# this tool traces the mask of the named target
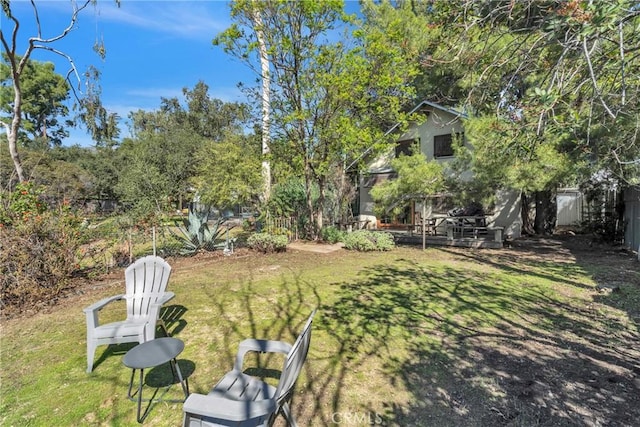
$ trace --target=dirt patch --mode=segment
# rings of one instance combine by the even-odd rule
[[[486,330],[450,345],[465,348],[465,367],[451,367],[454,374],[443,378],[438,387],[447,390],[453,408],[461,413],[485,414],[479,418],[455,423],[455,425],[556,426],[640,426],[640,265],[635,255],[624,248],[604,245],[582,236],[546,238],[517,240],[509,249],[474,252],[474,256],[492,262],[513,266],[514,273],[532,263],[549,266],[549,274],[553,274],[554,263],[567,263],[590,274],[597,286],[572,281],[572,277],[558,277],[567,286],[558,286],[558,291],[572,302],[565,305],[558,301],[557,309],[541,318],[548,326],[532,325],[527,319],[507,321],[494,330]],[[486,381],[490,377],[493,385],[481,389],[494,389],[496,399],[474,393],[472,384]],[[427,385],[424,392],[436,393],[435,389]]]
[[[329,253],[341,250],[343,248],[343,244],[339,243],[335,244],[297,241],[298,242],[292,242],[286,247],[291,250],[295,250],[311,252],[318,253]]]

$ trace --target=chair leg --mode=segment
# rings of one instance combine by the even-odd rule
[[[286,420],[288,426],[293,427],[297,427],[297,424],[294,417],[293,416],[289,405],[288,402],[284,402],[281,408],[281,410]]]
[[[93,367],[95,352],[97,346],[93,341],[89,340],[87,342],[87,373],[91,373],[93,369]]]

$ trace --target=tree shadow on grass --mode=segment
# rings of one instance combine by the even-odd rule
[[[426,264],[400,260],[393,265],[381,265],[364,271],[358,280],[342,285],[336,302],[323,307],[326,331],[343,344],[335,358],[340,372],[333,376],[338,381],[333,407],[338,410],[342,388],[340,380],[372,363],[381,363],[390,387],[407,390],[410,396],[406,400],[390,398],[379,415],[381,424],[404,426],[553,425],[594,425],[631,426],[640,416],[640,398],[633,386],[631,371],[637,366],[637,360],[612,348],[611,328],[598,328],[590,310],[558,296],[527,280],[527,260],[519,263],[524,279],[505,280],[504,273],[513,274],[516,269],[511,263],[493,262],[492,267],[503,274],[497,275],[484,269],[431,268]],[[357,410],[365,414],[380,411],[378,405],[365,403]],[[401,341],[405,343],[403,350],[396,348]]]
[[[179,384],[179,380],[172,370],[170,365],[167,361],[167,363],[149,369],[145,375],[145,384],[150,387],[155,388],[167,388],[175,384]],[[183,379],[188,379],[195,372],[195,364],[193,361],[185,359],[177,359],[176,361],[182,375]]]
[[[201,361],[197,375],[207,381],[200,381],[192,388],[192,392],[207,394],[211,389],[233,365],[240,342],[249,338],[283,341],[292,344],[302,330],[307,319],[313,310],[320,306],[320,298],[313,284],[307,282],[298,274],[291,278],[287,275],[276,281],[267,289],[257,285],[252,278],[240,284],[227,284],[221,285],[235,287],[222,292],[212,287],[210,297],[209,316],[216,332],[208,340],[208,346],[213,349],[209,355],[209,361]],[[245,358],[244,373],[257,377],[274,386],[278,383],[286,355],[270,353],[263,354],[249,353]],[[309,410],[315,401],[313,390],[314,377],[309,368],[308,358],[297,384],[291,403],[294,415],[299,421],[311,418]],[[316,315],[313,326],[310,353],[314,352],[313,332],[320,317]],[[214,372],[209,362],[215,362],[224,366]]]
[[[93,373],[97,370],[101,364],[111,357],[123,357],[127,352],[138,344],[136,341],[131,343],[117,344],[109,344],[106,348],[102,346],[98,346],[96,352],[99,356],[95,361],[93,367]],[[105,350],[100,353],[101,348]]]
[[[299,274],[284,274],[265,287],[264,280],[219,284],[225,288],[206,287],[211,302],[206,311],[211,323],[207,360],[198,365],[198,384],[192,391],[206,393],[232,367],[239,342],[246,338],[263,338],[293,342],[313,308],[318,307],[312,334],[311,348],[291,406],[301,425],[315,426],[380,424],[403,426],[575,425],[632,426],[640,416],[640,397],[634,387],[632,374],[638,365],[638,340],[627,325],[608,316],[606,325],[602,325],[602,315],[586,296],[593,285],[583,282],[584,266],[569,258],[547,258],[559,250],[547,248],[533,256],[525,251],[451,251],[453,262],[446,266],[425,260],[386,258],[383,263],[363,269],[354,280],[323,281],[322,290]],[[247,372],[277,382],[283,359],[265,355],[244,365]]]
[[[593,306],[603,305],[612,308],[614,312],[618,311],[626,313],[626,317],[613,314],[600,314],[601,328],[611,331],[613,340],[618,340],[620,344],[615,346],[615,351],[622,355],[635,360],[635,364],[632,368],[636,378],[636,388],[640,391],[640,324],[640,264],[634,254],[622,248],[603,244],[590,245],[585,243],[585,238],[579,239],[564,238],[559,241],[575,257],[576,261],[584,270],[590,274],[595,286],[592,293]]]

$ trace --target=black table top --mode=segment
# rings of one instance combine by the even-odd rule
[[[170,337],[164,337],[151,340],[138,345],[127,352],[123,359],[124,366],[134,369],[143,369],[157,366],[167,362],[177,357],[184,350],[184,343],[178,339]]]

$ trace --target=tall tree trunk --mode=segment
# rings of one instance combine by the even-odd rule
[[[325,192],[326,194],[324,179],[323,179],[318,182],[319,188],[319,197],[317,202],[316,215],[316,236],[322,230],[323,226],[323,209],[325,201]]]
[[[308,215],[309,215],[308,229],[306,230],[307,238],[315,240],[317,233],[315,229],[316,225],[315,218],[315,212],[313,204],[312,195],[313,178],[310,166],[305,158],[305,195],[307,206]]]
[[[92,0],[85,0],[80,6],[74,4],[73,11],[69,24],[59,35],[47,38],[41,38],[40,24],[38,20],[38,36],[29,38],[27,48],[21,57],[16,54],[16,37],[20,23],[16,17],[12,15],[10,2],[2,1],[3,10],[2,14],[14,22],[11,40],[5,39],[5,33],[0,30],[0,43],[3,47],[10,70],[14,91],[14,100],[11,123],[5,125],[9,150],[19,182],[25,182],[25,176],[18,150],[18,132],[20,128],[21,120],[22,94],[20,86],[20,78],[33,50],[37,48],[52,51],[67,58],[72,66],[72,70],[76,71],[74,63],[67,55],[48,46],[42,45],[64,38],[74,27],[80,12],[90,4]],[[38,13],[36,2],[32,1],[32,7],[37,19]],[[115,0],[118,5],[120,0]]]
[[[270,152],[270,65],[267,47],[264,36],[263,27],[263,23],[260,11],[256,6],[256,0],[254,0],[254,7],[251,14],[258,43],[261,68],[262,90],[262,171],[264,182],[263,201],[261,202],[265,203],[270,199],[271,177],[270,161],[268,157]]]
[[[17,146],[18,138],[18,132],[20,127],[21,117],[21,113],[22,95],[16,74],[14,74],[14,98],[13,117],[10,125],[5,125],[5,128],[8,142],[9,150],[19,182],[25,182],[24,172],[18,150]]]
[[[522,233],[530,235],[534,234],[534,228],[531,223],[530,206],[530,202],[529,197],[526,192],[522,191],[521,194],[521,211],[522,229]]]
[[[544,191],[535,192],[535,210],[534,229],[535,233],[540,235],[551,234],[555,228],[556,216],[556,207],[554,193],[548,189]]]

